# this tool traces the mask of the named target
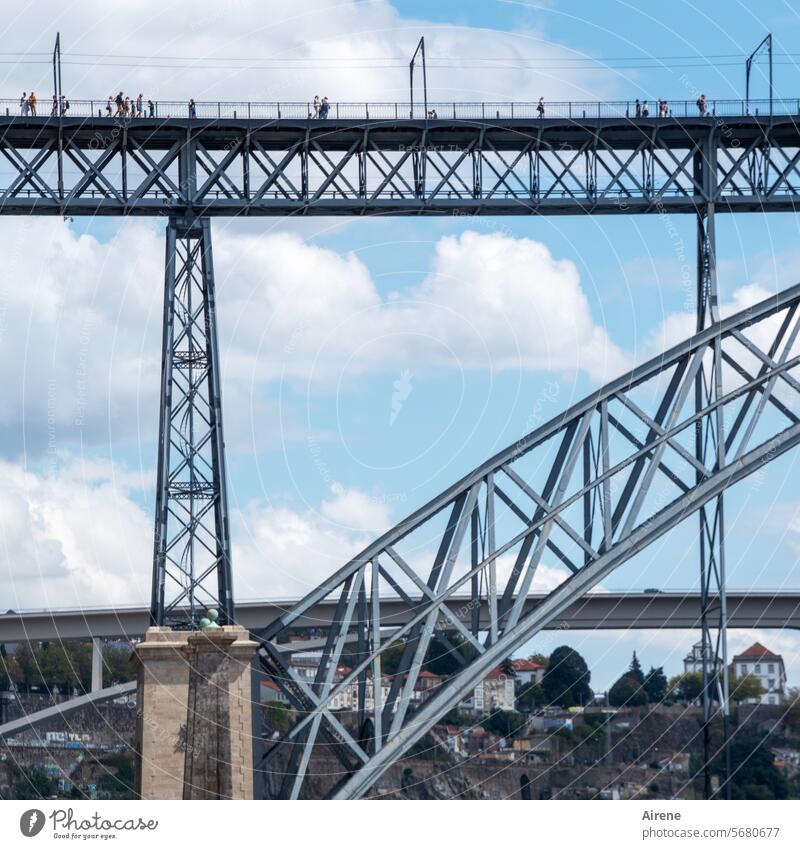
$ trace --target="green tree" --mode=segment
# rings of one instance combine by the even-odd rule
[[[435,635],[430,642],[423,665],[427,670],[441,676],[448,676],[459,670],[462,666],[457,658],[456,650],[467,663],[475,657],[474,647],[468,643],[464,637],[457,633],[451,631],[447,636],[447,644],[439,635]]]
[[[667,680],[662,667],[651,667],[644,679],[644,689],[646,693],[648,702],[652,704],[663,701],[667,693]]]
[[[132,650],[128,648],[123,648],[106,645],[103,649],[104,686],[109,686],[134,680],[136,676],[135,668],[132,662]]]
[[[537,663],[543,666],[547,666],[549,662],[547,656],[540,653],[534,653],[530,655],[526,658],[532,662]]]
[[[539,683],[530,682],[527,684],[518,684],[516,696],[516,705],[520,710],[529,712],[546,704],[547,700],[544,689]]]
[[[746,674],[738,678],[732,678],[729,682],[729,690],[732,701],[741,702],[753,698],[760,698],[765,692],[764,688],[760,680],[755,676],[750,674]]]
[[[46,799],[56,795],[57,782],[35,767],[27,767],[19,770],[14,782],[14,791],[16,799]]]
[[[699,697],[702,691],[702,677],[701,673],[695,672],[688,672],[670,679],[670,687],[676,699],[687,703],[693,701]]]
[[[630,674],[626,673],[617,680],[610,688],[608,698],[611,705],[617,707],[626,707],[639,706],[645,704],[647,700],[646,693],[643,686]]]
[[[548,660],[548,667],[542,680],[542,686],[548,703],[563,706],[570,706],[588,703],[593,695],[589,685],[591,676],[586,663],[580,654],[569,646],[560,646],[553,651]]]
[[[635,651],[634,650],[631,662],[628,672],[626,673],[628,677],[632,678],[640,686],[644,684],[644,676],[641,665],[638,659]]]
[[[754,730],[742,729],[733,736],[729,744],[731,761],[731,796],[735,799],[786,799],[788,795],[788,784],[785,776],[774,764],[773,756],[766,744],[766,739]],[[712,763],[712,770],[723,777],[724,773],[724,763],[720,755]]]
[[[481,722],[482,727],[488,732],[492,733],[505,737],[513,736],[525,723],[525,718],[516,712],[496,710]]]
[[[800,688],[790,688],[787,692],[786,698],[783,704],[784,710],[784,723],[789,730],[794,733],[800,733]]]

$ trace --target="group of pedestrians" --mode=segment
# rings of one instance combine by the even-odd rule
[[[142,92],[135,98],[125,96],[121,90],[116,96],[109,96],[107,100],[106,109],[106,117],[130,118],[155,117],[155,103],[151,100],[147,100],[146,107],[147,111],[145,114],[145,105]]]
[[[20,115],[24,117],[30,116],[37,117],[38,98],[33,90],[29,95],[24,91],[19,101]],[[59,99],[55,94],[52,97],[51,109],[49,113],[51,117],[63,116],[67,113],[71,105],[63,93]]]
[[[320,98],[318,95],[314,97],[313,106],[313,115],[310,117],[317,119],[327,119],[330,111],[330,104],[327,96]]]

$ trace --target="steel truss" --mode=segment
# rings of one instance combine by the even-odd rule
[[[338,798],[358,798],[494,668],[605,577],[696,511],[709,509],[726,489],[800,442],[800,381],[797,377],[800,285],[737,315],[715,323],[660,356],[616,380],[495,456],[373,543],[261,634],[260,663],[297,710],[296,725],[269,749],[261,767],[272,796],[328,795]],[[293,627],[315,604],[328,597],[339,599],[315,678],[308,682],[291,666],[288,646]],[[433,645],[452,654],[461,668],[425,701],[418,701],[415,688]],[[565,566],[567,577],[532,611],[524,603],[545,553]],[[311,768],[312,753],[337,755],[342,767],[326,781]],[[391,593],[410,611],[401,627],[384,614],[382,602]],[[397,674],[388,680],[381,672],[383,657],[402,648]],[[712,449],[696,456],[697,433],[714,436]],[[332,709],[347,692],[353,701],[349,719]],[[466,591],[470,597],[456,613],[446,602]],[[710,374],[716,382],[715,392],[697,391]],[[473,611],[489,608],[490,622],[482,626]],[[706,565],[711,571],[721,567],[709,553]],[[719,426],[723,410],[730,425],[724,433]]]
[[[626,118],[522,119],[453,120],[442,114],[436,122],[402,119],[312,121],[284,119],[266,121],[225,119],[137,121],[62,117],[51,120],[0,118],[0,214],[206,215],[537,214],[694,212],[713,202],[718,211],[794,210],[800,197],[800,129],[795,117],[671,118],[634,121]],[[701,181],[692,165],[700,154],[714,164]]]
[[[234,622],[229,521],[228,516],[214,281],[209,219],[200,219],[185,223],[171,217],[167,227],[161,395],[151,611],[151,624],[194,628],[207,608],[217,609],[223,623]]]

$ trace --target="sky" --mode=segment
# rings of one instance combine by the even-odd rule
[[[690,329],[695,233],[691,217],[605,217],[213,221],[236,590],[239,600],[301,595],[372,539],[528,429],[533,415],[548,418]],[[166,100],[307,100],[320,93],[336,101],[407,100],[408,59],[421,35],[426,36],[430,100],[682,99],[698,88],[714,99],[743,96],[744,58],[770,30],[775,36],[777,97],[800,96],[800,16],[789,3],[579,2],[284,2],[246,0],[117,4],[39,0],[34,7],[20,4],[0,22],[0,106],[13,107],[24,90],[50,98],[49,56],[57,29],[62,37],[64,90],[69,98],[103,100],[115,90]],[[143,602],[149,597],[163,276],[163,221],[7,218],[0,220],[0,509],[0,609]],[[727,496],[729,586],[738,589],[799,588],[800,504],[795,486],[798,458],[793,452]],[[726,310],[742,307],[796,281],[798,218],[785,214],[718,217],[719,285]],[[599,690],[623,672],[635,647],[644,663],[677,672],[696,635],[665,632],[542,634],[523,650],[548,652],[564,641],[585,654]],[[689,589],[697,586],[696,522],[671,533],[603,582],[608,589]],[[800,684],[800,641],[790,632],[732,632],[734,652],[758,639],[785,656],[791,683]],[[752,97],[767,96],[763,63],[754,74]],[[559,576],[557,564],[544,564],[541,589]],[[404,399],[398,411],[392,402],[399,381]]]

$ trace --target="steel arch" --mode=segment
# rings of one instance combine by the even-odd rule
[[[306,796],[311,753],[316,745],[327,746],[342,762],[340,781],[326,791],[335,798],[358,798],[491,670],[607,575],[724,490],[800,442],[800,380],[793,374],[800,365],[800,284],[715,324],[602,388],[496,455],[370,545],[261,634],[260,663],[297,709],[297,722],[265,755],[264,773],[282,777],[278,795]],[[337,594],[338,604],[315,677],[308,682],[292,667],[287,647],[294,622],[322,599]],[[420,700],[415,689],[433,638],[453,653],[460,666],[428,700]],[[566,566],[566,577],[535,610],[524,613],[524,603],[545,550]],[[724,409],[729,428],[706,466],[693,453],[694,439],[709,417],[719,420]],[[697,377],[720,366],[722,390],[696,410],[692,402]],[[381,614],[381,592],[395,592],[414,614],[398,627]],[[403,647],[396,675],[389,679],[381,673],[381,661],[389,646]],[[456,614],[444,601],[469,587],[471,599]],[[491,613],[488,631],[472,613],[487,602]],[[352,694],[350,718],[333,712],[347,692]]]

